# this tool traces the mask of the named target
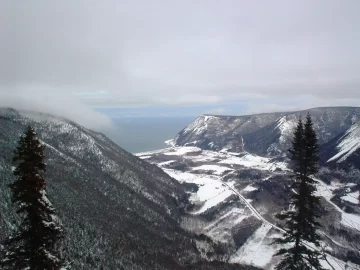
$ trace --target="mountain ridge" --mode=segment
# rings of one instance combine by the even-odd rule
[[[207,115],[202,115],[198,117],[186,127],[178,133],[172,141],[177,146],[196,146],[205,150],[216,150],[214,151],[226,150],[236,152],[242,151],[245,144],[245,151],[262,156],[277,157],[286,155],[286,151],[290,147],[292,132],[294,126],[299,117],[304,117],[309,112],[312,116],[315,129],[318,135],[321,155],[327,156],[331,153],[325,153],[323,147],[335,138],[347,132],[353,124],[359,123],[360,119],[360,107],[340,106],[338,107],[321,107],[298,111],[288,112],[280,112],[256,114],[239,116]],[[333,145],[331,150],[328,146],[324,148],[336,155],[337,145]],[[350,165],[360,168],[360,162],[353,161]],[[320,156],[322,163],[325,164],[328,160]],[[360,150],[356,149],[353,154],[357,154]]]
[[[217,114],[205,113],[198,115],[201,116],[216,116],[223,117],[221,116],[228,117],[232,117],[251,116],[257,115],[276,114],[284,113],[287,114],[301,112],[306,112],[306,113],[311,110],[318,109],[331,109],[342,108],[346,109],[346,108],[350,109],[353,108],[355,109],[360,107],[356,106],[321,106],[319,107],[312,107],[308,109],[297,110],[283,111],[266,112],[260,113],[255,113],[236,115]]]

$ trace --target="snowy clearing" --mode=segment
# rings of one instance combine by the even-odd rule
[[[168,165],[174,162],[176,162],[176,160],[168,160],[170,161],[161,162],[157,164],[159,166],[163,166]]]
[[[213,207],[223,202],[229,197],[233,194],[231,190],[227,189],[228,190],[225,190],[221,193],[207,200],[206,200],[205,204],[197,211],[192,213],[195,214],[200,214]]]
[[[143,156],[139,156],[140,159],[148,159],[152,157],[150,156],[145,156],[147,155]]]
[[[350,193],[349,192],[346,196],[342,196],[341,199],[349,202],[355,204],[359,204],[359,191],[356,192]]]
[[[324,197],[331,205],[333,205],[336,210],[341,213],[342,217],[341,222],[343,225],[357,230],[360,231],[360,217],[359,215],[351,214],[344,212],[341,208],[331,201],[332,197],[334,196],[332,191],[330,190],[335,187],[329,186],[320,180],[317,179],[318,184],[317,185],[317,190],[316,195]]]
[[[197,147],[175,147],[171,149],[172,151],[165,152],[164,154],[167,155],[186,155],[192,153],[201,153],[202,149],[201,149]]]
[[[216,176],[212,176],[199,174],[195,174],[184,172],[180,172],[175,170],[162,168],[164,171],[172,177],[176,179],[180,182],[184,182],[197,184],[199,187],[198,191],[190,197],[191,201],[196,204],[203,202],[205,204],[195,213],[198,214],[204,212],[208,209],[222,202],[226,199],[233,194],[231,190],[223,184]]]
[[[247,187],[243,189],[242,192],[250,192],[258,190],[259,189],[254,187],[251,185],[247,185],[249,186],[245,186]]]
[[[352,228],[356,229],[356,230],[360,231],[360,217],[359,215],[342,212],[342,218],[341,223],[346,226]]]
[[[240,165],[251,168],[262,170],[274,171],[278,168],[282,170],[287,170],[287,167],[285,163],[279,162],[271,162],[270,158],[263,157],[250,154],[246,154],[243,156],[239,157],[230,155],[229,157],[219,162],[219,163],[224,164],[233,164]]]
[[[239,263],[261,267],[265,267],[271,260],[273,256],[276,252],[275,246],[270,246],[269,243],[263,243],[272,227],[268,224],[264,224],[253,233],[253,234],[237,252],[230,258],[229,263]]]
[[[218,175],[222,175],[224,172],[234,170],[230,168],[217,165],[202,165],[197,167],[192,168],[192,170],[198,170],[209,171],[213,171],[213,174]]]

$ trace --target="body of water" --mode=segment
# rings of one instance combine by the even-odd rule
[[[135,153],[160,149],[166,147],[165,141],[174,138],[177,133],[179,132],[195,119],[195,117],[144,117],[140,118],[133,117],[129,118],[118,118],[112,119],[116,127],[112,130],[102,132],[123,148],[131,153]]]

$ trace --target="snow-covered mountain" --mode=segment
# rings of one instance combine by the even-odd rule
[[[0,240],[13,230],[16,218],[11,208],[9,183],[13,181],[11,170],[11,157],[20,135],[29,124],[35,127],[42,141],[46,146],[48,193],[67,230],[65,252],[74,264],[73,269],[271,269],[279,259],[271,257],[279,247],[271,244],[273,238],[282,233],[282,224],[275,219],[274,215],[288,206],[290,171],[287,164],[286,151],[290,142],[293,128],[299,115],[305,116],[306,112],[267,114],[241,117],[201,116],[168,142],[171,147],[161,150],[138,154],[139,158],[126,152],[103,135],[89,130],[62,118],[33,113],[21,113],[8,109],[0,109]],[[323,213],[321,234],[326,259],[321,261],[325,269],[344,269],[346,260],[351,269],[360,269],[360,207],[359,203],[360,173],[356,169],[344,170],[339,165],[353,166],[358,150],[358,108],[320,108],[311,110],[321,145],[321,155],[327,166],[321,168],[318,178],[318,194],[322,196]]]
[[[0,109],[0,241],[14,230],[17,220],[11,202],[9,185],[14,179],[11,171],[13,151],[17,145],[19,137],[29,124],[34,127],[46,149],[48,195],[56,209],[66,229],[65,254],[73,263],[72,269],[213,269],[244,269],[240,266],[221,262],[210,262],[205,259],[222,259],[225,253],[226,245],[215,244],[208,238],[201,238],[185,230],[180,226],[188,196],[183,185],[170,177],[159,168],[141,160],[122,149],[103,135],[84,128],[74,123],[58,117],[34,113],[26,113],[8,109]]]
[[[216,241],[230,245],[228,261],[259,267],[263,269],[272,269],[279,259],[272,256],[280,246],[271,245],[272,239],[283,233],[282,224],[275,218],[275,214],[289,207],[288,203],[291,170],[288,165],[287,151],[290,147],[294,127],[299,117],[306,117],[307,111],[263,114],[246,116],[220,116],[204,115],[199,117],[178,133],[174,139],[168,141],[169,148],[138,154],[139,157],[159,167],[186,187],[192,206],[186,209],[191,215],[183,218],[183,227],[198,234],[204,234]],[[359,163],[360,120],[360,108],[341,108],[317,108],[309,110],[312,116],[320,144],[321,166],[317,181],[317,194],[321,196],[322,210],[323,215],[321,219],[322,250],[325,256],[321,263],[327,269],[344,269],[346,262],[351,269],[360,269],[360,206],[359,201],[360,179],[360,171],[353,167]]]
[[[358,151],[360,143],[360,134],[359,130],[360,120],[360,108],[350,107],[334,107],[332,108],[316,108],[304,111],[284,113],[273,113],[242,116],[226,116],[204,115],[197,118],[180,132],[176,136],[172,141],[173,145],[180,146],[195,146],[207,150],[213,150],[217,151],[224,150],[235,152],[245,151],[256,155],[279,158],[285,156],[290,145],[293,130],[299,117],[305,118],[308,111],[311,114],[318,137],[321,148],[321,158],[324,163],[336,160],[337,163],[341,163],[347,160],[351,160],[346,164],[360,168],[360,158],[351,158],[355,155],[358,156]]]
[[[192,205],[186,209],[191,214],[182,219],[182,227],[197,234],[204,234],[215,241],[229,245],[228,253],[228,261],[272,270],[279,260],[273,257],[279,246],[271,245],[272,239],[283,233],[282,224],[278,224],[275,214],[288,207],[288,200],[291,172],[286,163],[275,158],[264,157],[246,152],[240,153],[206,150],[191,146],[174,147],[138,154],[139,157],[162,168],[167,174],[176,179],[186,187]],[[320,232],[323,237],[323,245],[326,259],[321,262],[326,269],[344,270],[346,260],[353,269],[360,269],[360,215],[359,194],[360,182],[340,181],[344,179],[329,180],[330,175],[336,175],[326,168],[320,174],[317,187],[318,195],[322,196],[323,215],[320,221],[323,227]]]

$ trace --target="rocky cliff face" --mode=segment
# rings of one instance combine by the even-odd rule
[[[202,265],[202,256],[196,245],[203,242],[181,228],[179,224],[187,196],[181,184],[170,177],[160,169],[126,152],[103,135],[84,128],[74,123],[58,117],[33,113],[21,113],[8,109],[0,109],[0,182],[0,238],[3,239],[15,229],[17,221],[11,202],[9,184],[13,181],[11,156],[20,136],[28,125],[34,126],[46,150],[48,194],[64,225],[67,234],[64,245],[66,255],[73,263],[73,269],[149,269],[149,265],[153,269],[183,269],[194,264]],[[232,269],[226,264],[221,264],[220,269]],[[211,270],[211,262],[206,262]]]
[[[308,111],[311,114],[318,137],[320,146],[322,162],[336,165],[342,163],[348,166],[355,166],[359,168],[360,160],[356,158],[359,154],[360,142],[360,134],[359,130],[360,120],[360,108],[348,107],[335,107],[331,108],[316,108],[304,111],[284,113],[277,113],[261,114],[245,116],[222,116],[204,115],[199,117],[180,132],[172,142],[178,146],[196,146],[205,150],[227,150],[231,152],[247,152],[263,156],[272,157],[285,157],[287,150],[290,146],[293,130],[299,117],[305,118]]]

